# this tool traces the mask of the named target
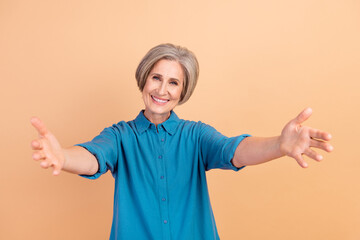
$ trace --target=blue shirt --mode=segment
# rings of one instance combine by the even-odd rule
[[[206,240],[219,239],[209,197],[205,171],[216,168],[238,170],[231,162],[236,148],[241,141],[249,135],[243,135],[231,138],[225,137],[210,126],[203,123],[183,120],[178,118],[173,111],[168,120],[156,126],[145,118],[142,110],[135,120],[127,122],[122,121],[104,130],[91,141],[77,145],[84,147],[97,158],[99,165],[99,171],[94,176],[83,176],[91,179],[95,179],[110,170],[115,180],[115,185],[113,217],[110,239],[163,240],[197,240],[202,239]]]

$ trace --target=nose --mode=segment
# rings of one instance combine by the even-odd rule
[[[166,81],[162,81],[160,87],[159,85],[158,93],[161,95],[166,95],[167,89],[166,85]]]

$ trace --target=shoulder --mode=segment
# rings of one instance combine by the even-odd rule
[[[115,123],[108,127],[106,128],[116,129],[120,130],[132,128],[134,124],[134,120],[130,120],[132,121],[121,121],[117,123]]]
[[[187,120],[180,119],[179,124],[179,129],[182,131],[189,131],[193,133],[202,134],[211,131],[216,131],[215,128],[201,121],[197,121]]]
[[[115,135],[121,134],[120,135],[133,133],[135,130],[135,125],[133,120],[131,121],[121,121],[110,126],[104,128],[102,132],[102,134],[107,133],[111,133]]]

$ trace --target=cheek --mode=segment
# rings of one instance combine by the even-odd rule
[[[151,90],[151,84],[148,83],[148,80],[144,87],[142,92],[143,94],[144,95],[148,94]]]
[[[180,100],[182,93],[182,91],[178,91],[177,97],[179,101]]]
[[[182,87],[178,89],[177,92],[177,98],[180,100],[182,94],[183,88],[184,87]]]
[[[181,96],[181,91],[180,91],[177,89],[173,89],[170,93],[172,99],[175,100],[179,100]]]
[[[143,92],[150,93],[159,88],[159,83],[151,79],[148,79],[145,84],[143,90]]]
[[[147,87],[145,85],[142,91],[142,96],[143,100],[146,100],[147,96],[148,98],[149,92],[149,91]]]

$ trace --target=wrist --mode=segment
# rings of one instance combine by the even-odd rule
[[[67,162],[68,157],[68,153],[67,149],[63,148],[62,149],[62,162],[61,166],[62,165],[61,169],[66,171],[67,168],[68,170],[68,165],[67,167],[68,161]]]
[[[281,135],[277,137],[276,138],[275,144],[277,151],[276,149],[279,158],[287,155],[287,153],[283,143]]]

